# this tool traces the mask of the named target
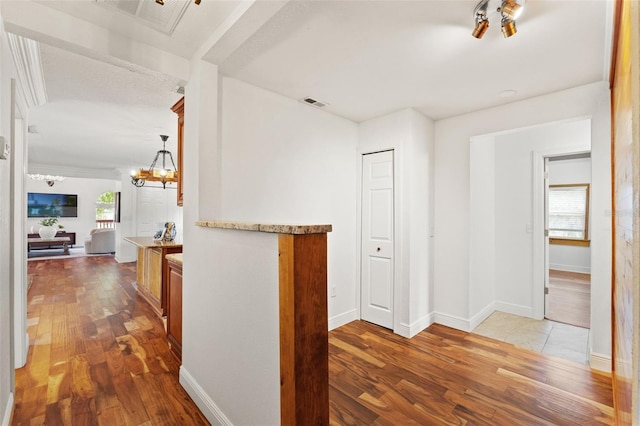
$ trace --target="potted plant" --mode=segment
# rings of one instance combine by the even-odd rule
[[[41,238],[46,239],[50,239],[54,238],[58,230],[65,228],[61,225],[59,223],[56,229],[55,225],[59,222],[59,217],[48,217],[43,219],[39,222],[42,226],[38,232]]]

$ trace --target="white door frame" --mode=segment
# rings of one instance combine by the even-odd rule
[[[27,261],[26,201],[26,182],[28,153],[27,142],[27,126],[26,103],[20,91],[16,80],[12,78],[12,118],[11,147],[11,187],[10,191],[11,231],[10,280],[12,284],[13,296],[13,367],[18,368],[26,365],[29,345],[29,336],[27,330],[27,292],[28,288]]]
[[[533,287],[533,319],[544,319],[545,301],[544,289],[545,283],[545,258],[547,248],[545,242],[544,230],[545,224],[544,176],[544,158],[550,157],[591,152],[591,140],[581,144],[569,147],[560,147],[542,151],[532,151],[533,169]]]

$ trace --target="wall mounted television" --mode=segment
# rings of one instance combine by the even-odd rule
[[[77,194],[63,194],[41,193],[34,193],[28,192],[27,209],[28,217],[77,217]]]

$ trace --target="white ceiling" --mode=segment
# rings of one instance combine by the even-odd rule
[[[435,120],[597,81],[608,80],[612,4],[607,0],[527,0],[525,14],[518,20],[518,34],[508,39],[503,39],[497,14],[490,15],[490,27],[483,40],[472,38],[474,1],[434,0],[358,0],[352,1],[294,0],[287,3],[233,51],[223,56],[219,64],[222,73],[294,99],[312,97],[330,105],[324,110],[358,122],[412,106]],[[175,142],[175,116],[168,108],[181,97],[173,91],[180,80],[132,67],[112,65],[42,44],[42,52],[49,103],[30,111],[30,122],[38,127],[39,134],[30,136],[30,162],[103,168],[147,166],[160,144],[158,133],[165,129]],[[41,3],[132,39],[188,59],[204,45],[213,48],[203,58],[215,58],[215,36],[229,26],[240,2],[229,0],[203,0],[200,6],[191,4],[172,35],[163,34],[137,22],[129,16],[103,7],[93,0],[49,0]],[[498,97],[505,89],[518,91],[512,98]]]
[[[148,167],[152,161],[156,151],[163,147],[159,134],[170,135],[166,148],[176,154],[177,116],[169,108],[183,96],[175,92],[177,85],[176,79],[151,73],[135,72],[60,49],[42,44],[41,51],[48,98],[48,103],[29,110],[29,124],[36,126],[37,134],[29,134],[29,159],[31,163],[101,169]]]

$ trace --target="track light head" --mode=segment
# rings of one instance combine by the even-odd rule
[[[518,19],[524,10],[521,4],[517,4],[515,0],[503,0],[501,8],[501,12],[504,19],[508,19],[514,21]]]
[[[507,19],[503,19],[502,22],[502,32],[505,38],[508,38],[516,34],[517,32],[516,26],[516,22],[512,20]]]
[[[481,39],[489,27],[489,22],[485,17],[481,19],[476,19],[476,25],[472,33],[473,37],[478,38],[476,39]]]
[[[502,32],[505,38],[509,38],[517,33],[516,25],[516,21],[521,15],[524,9],[525,0],[480,0],[477,4],[474,10],[475,26],[472,32],[473,37],[479,39],[483,37],[489,26],[489,12],[491,12],[491,20],[495,14],[501,18],[501,26]]]

